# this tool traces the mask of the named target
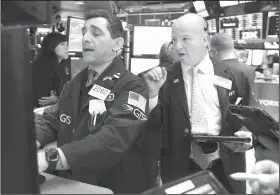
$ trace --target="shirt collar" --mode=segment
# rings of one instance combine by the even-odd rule
[[[88,66],[88,70],[92,69],[93,70],[96,72],[96,76],[100,76],[111,64],[110,62],[108,65],[104,66],[98,66],[96,67]]]
[[[214,75],[213,63],[212,62],[210,58],[208,52],[205,57],[197,66],[197,67],[199,70],[201,72],[205,74]],[[190,66],[182,65],[183,74],[188,72],[192,67],[193,66]]]

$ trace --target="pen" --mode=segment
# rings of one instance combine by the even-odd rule
[[[97,114],[95,114],[94,117],[94,121],[93,126],[95,126],[96,122]]]
[[[91,122],[90,123],[92,127],[93,124],[94,114],[92,114],[91,117]]]

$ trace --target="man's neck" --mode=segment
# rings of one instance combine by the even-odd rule
[[[222,58],[219,60],[224,60],[237,58],[234,53],[226,53],[222,54],[220,58]]]
[[[106,62],[102,64],[96,65],[90,64],[89,67],[90,69],[94,70],[100,75],[102,74],[107,67],[109,67],[113,60],[113,59],[111,60]]]

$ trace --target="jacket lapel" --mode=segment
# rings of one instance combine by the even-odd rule
[[[181,65],[180,63],[176,63],[170,70],[170,72],[174,72],[173,75],[174,75],[171,79],[170,81],[172,86],[176,92],[186,114],[187,118],[189,118],[189,114],[187,100],[185,89],[183,76],[182,73]]]
[[[228,95],[228,89],[221,87],[216,85],[218,94],[220,108],[222,119],[223,122],[225,118],[227,113],[227,105],[229,104]],[[228,72],[227,74],[228,67],[223,66],[223,64],[222,63],[217,61],[213,59],[211,59],[213,64],[214,69],[214,73],[215,75],[226,79],[231,80],[230,74]]]

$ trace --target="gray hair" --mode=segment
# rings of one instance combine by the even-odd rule
[[[234,43],[233,39],[229,34],[225,33],[218,33],[214,35],[213,35],[210,40],[210,47],[215,49],[219,51],[229,50],[233,50],[234,48]]]

